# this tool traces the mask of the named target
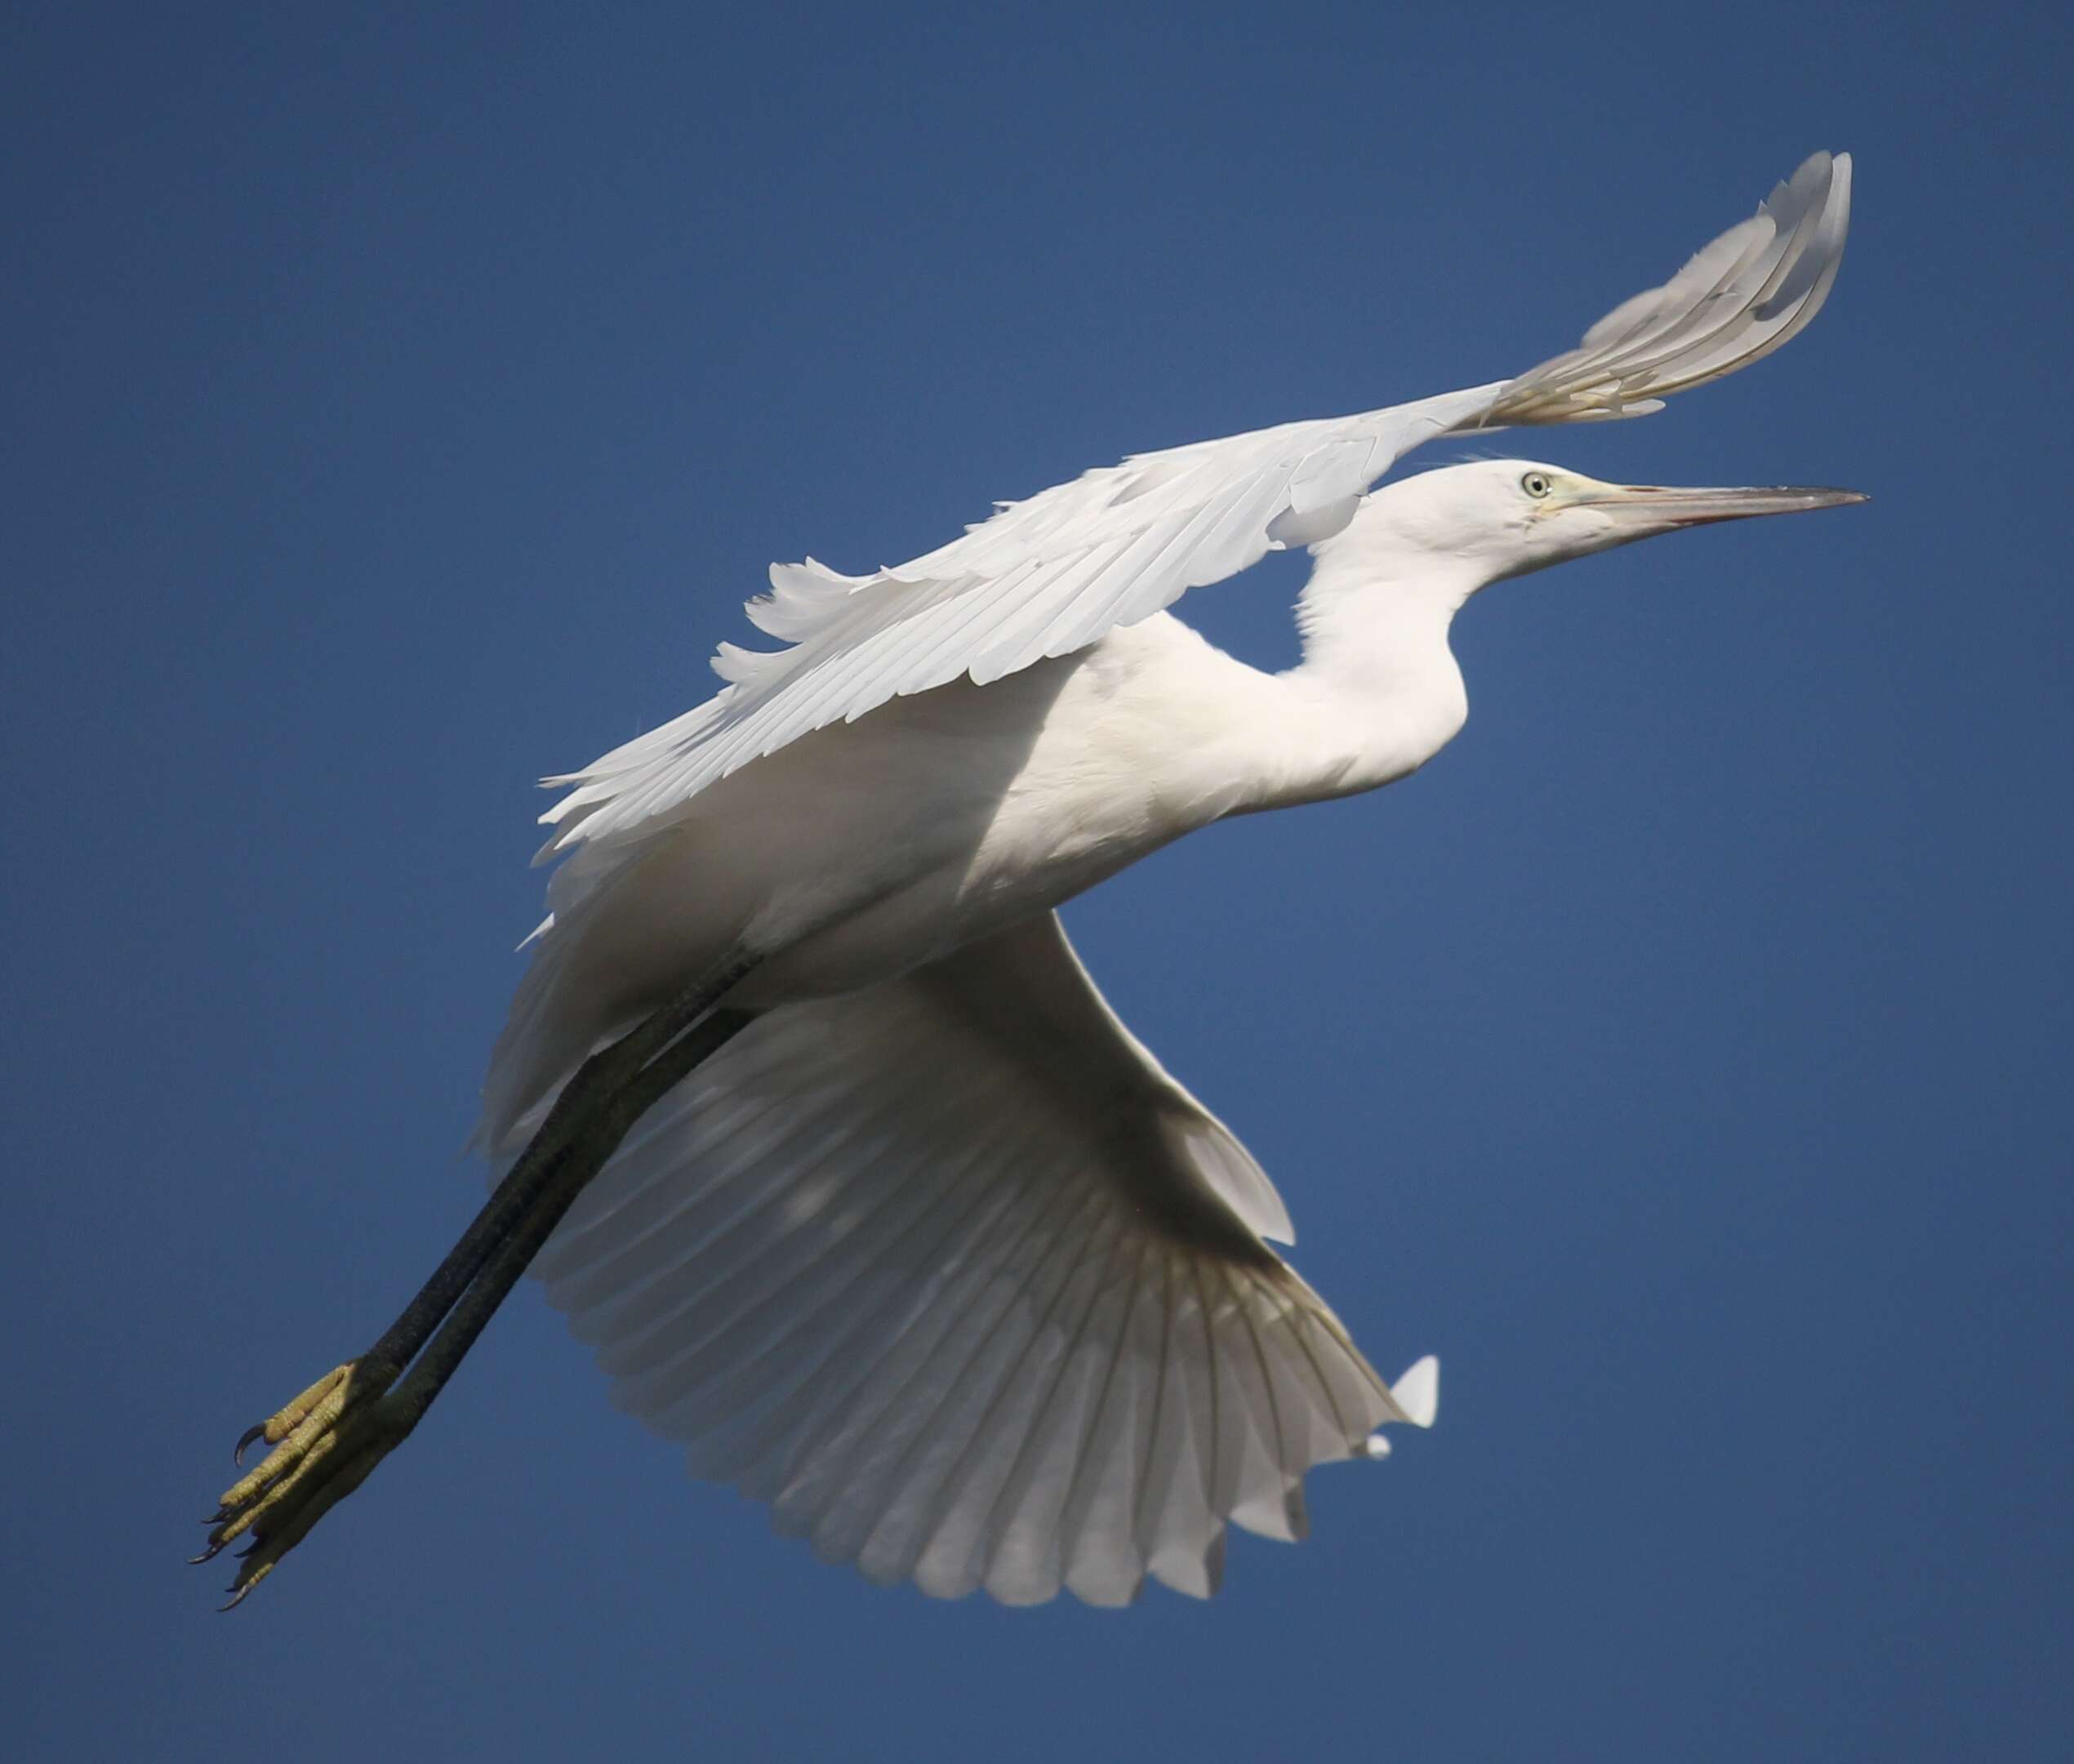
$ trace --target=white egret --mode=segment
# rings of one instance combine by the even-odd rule
[[[1591,329],[1579,348],[1513,378],[1392,408],[1140,455],[1014,504],[913,563],[852,577],[809,562],[779,568],[750,617],[784,648],[719,651],[718,695],[576,773],[550,813],[551,908],[489,1068],[478,1139],[502,1178],[476,1223],[381,1341],[249,1433],[274,1447],[212,1516],[207,1553],[248,1538],[234,1604],[409,1432],[518,1276],[532,1263],[614,1381],[615,1401],[688,1449],[695,1472],[736,1482],[825,1557],[936,1594],[1128,1601],[1148,1575],[1196,1595],[1217,1585],[1226,1521],[1286,1539],[1302,1532],[1302,1477],[1314,1463],[1366,1452],[1382,1423],[1431,1421],[1437,1388],[1430,1360],[1391,1388],[1270,1242],[1293,1236],[1276,1188],[1243,1147],[1110,1013],[1061,930],[1058,905],[1172,840],[1225,817],[1369,791],[1415,771],[1456,734],[1466,712],[1449,626],[1472,594],[1498,580],[1683,526],[1859,501],[1844,490],[1618,487],[1526,460],[1479,460],[1372,488],[1405,451],[1441,434],[1631,416],[1774,350],[1814,318],[1837,273],[1849,213],[1849,158],[1815,154],[1756,213]],[[1315,559],[1298,609],[1302,664],[1269,675],[1222,653],[1164,610],[1180,595],[1299,544]]]

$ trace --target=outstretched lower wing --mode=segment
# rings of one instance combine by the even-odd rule
[[[1736,371],[1782,345],[1820,310],[1840,265],[1849,209],[1849,156],[1816,154],[1751,216],[1706,247],[1669,283],[1633,297],[1592,327],[1580,346],[1513,379],[1351,416],[1306,421],[1134,457],[1012,504],[932,553],[865,576],[844,576],[813,561],[772,567],[772,594],[749,605],[751,621],[790,648],[758,653],[723,644],[714,665],[729,685],[709,702],[556,782],[575,786],[543,819],[559,829],[547,851],[624,832],[686,800],[709,783],[810,731],[968,674],[981,684],[1086,645],[1284,547],[1316,542],[1343,528],[1361,496],[1408,451],[1444,432],[1645,415],[1671,394]]]
[[[1377,1424],[1431,1419],[1434,1384],[1426,1362],[1392,1396],[1324,1303],[1262,1239],[1288,1232],[1280,1198],[1245,1150],[1122,1028],[1084,972],[1051,914],[927,969],[868,991],[772,1009],[701,1067],[644,1118],[549,1242],[535,1268],[614,1380],[615,1402],[689,1447],[692,1468],[772,1503],[777,1526],[881,1582],[1028,1604],[1068,1589],[1096,1604],[1129,1601],[1147,1575],[1199,1597],[1216,1589],[1227,1521],[1283,1539],[1302,1534],[1302,1477],[1315,1463],[1363,1453]]]

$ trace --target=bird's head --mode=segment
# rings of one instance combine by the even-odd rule
[[[1863,493],[1837,488],[1794,487],[1678,488],[1607,483],[1560,467],[1524,459],[1479,460],[1426,472],[1386,485],[1369,497],[1343,536],[1354,547],[1376,554],[1394,552],[1404,564],[1422,557],[1438,578],[1450,581],[1461,598],[1491,582],[1649,537],[1690,527],[1760,515],[1799,512],[1866,501]]]

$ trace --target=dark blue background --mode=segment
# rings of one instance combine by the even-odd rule
[[[0,42],[6,900],[7,1270],[7,1728],[33,1757],[679,1757],[1926,1759],[2051,1756],[2071,1743],[2069,890],[2068,29],[2061,8],[1472,7],[11,7]],[[1524,368],[1735,218],[1816,146],[1857,153],[1858,214],[1832,304],[1787,354],[1646,421],[1505,443],[1610,478],[1856,484],[1869,508],[1681,537],[1494,589],[1458,626],[1472,721],[1427,773],[1380,797],[1230,826],[1169,850],[1072,909],[1070,924],[1119,1011],[1276,1174],[1304,1233],[1297,1258],[1387,1374],[1431,1348],[1446,1365],[1441,1424],[1380,1466],[1321,1472],[1303,1548],[1237,1539],[1225,1595],[1205,1607],[1153,1591],[1128,1615],[936,1605],[821,1566],[621,1417],[534,1290],[522,1290],[416,1439],[234,1618],[211,1614],[221,1571],[183,1569],[243,1424],[372,1337],[473,1210],[478,1176],[456,1155],[539,896],[532,785],[705,696],[705,657],[775,556],[862,568],[933,546],[966,519],[1120,452],[1442,390]],[[1285,661],[1296,559],[1186,604],[1221,642]]]

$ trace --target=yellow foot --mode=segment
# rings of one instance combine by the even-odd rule
[[[257,1466],[224,1494],[216,1512],[210,1516],[207,1548],[191,1561],[205,1563],[241,1536],[248,1537],[225,1610],[240,1603],[330,1509],[354,1490],[411,1429],[389,1392],[398,1370],[364,1360],[348,1363],[326,1374],[268,1420],[248,1430],[238,1442],[234,1458],[241,1464],[247,1448],[262,1439],[273,1448]]]

